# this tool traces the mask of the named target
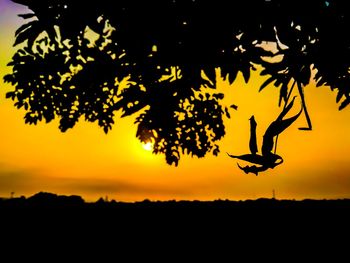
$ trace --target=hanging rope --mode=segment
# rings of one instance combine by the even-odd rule
[[[291,88],[290,89],[285,101],[284,105],[283,110],[285,110],[291,96],[293,90],[296,83],[296,82],[295,78]],[[274,154],[276,154],[277,150],[278,141],[279,135],[276,136],[274,151]]]
[[[303,109],[306,119],[308,127],[303,127],[299,128],[299,130],[303,130],[310,131],[312,130],[312,125],[311,121],[306,105],[306,103],[303,89],[302,84],[298,83],[297,83],[299,94],[300,95]]]

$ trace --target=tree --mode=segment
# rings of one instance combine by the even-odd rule
[[[246,82],[250,80],[250,73],[258,66],[263,68],[261,74],[269,77],[262,83],[261,90],[272,84],[280,89],[279,105],[288,103],[290,90],[296,86],[303,103],[303,111],[308,121],[308,129],[312,128],[304,96],[303,89],[313,76],[319,86],[329,85],[332,90],[337,90],[337,101],[343,110],[350,102],[349,88],[350,40],[347,33],[350,23],[350,16],[344,1],[336,0],[288,0],[249,0],[231,3],[225,0],[208,1],[202,0],[126,0],[114,1],[52,0],[46,1],[24,0],[12,0],[28,7],[34,13],[19,15],[29,21],[16,31],[15,45],[20,45],[9,65],[13,67],[12,73],[3,78],[14,86],[14,91],[8,92],[6,96],[15,102],[15,107],[26,109],[25,122],[33,124],[43,120],[49,122],[59,117],[61,132],[72,128],[81,117],[90,122],[97,122],[106,133],[113,127],[115,112],[122,111],[122,117],[136,115],[137,136],[142,142],[154,141],[154,153],[165,154],[167,163],[177,165],[181,154],[203,157],[208,153],[219,154],[217,142],[226,134],[222,118],[230,116],[230,110],[236,105],[222,105],[223,94],[216,92],[216,78],[221,77],[233,84],[238,73],[242,73]],[[276,51],[266,49],[263,44],[267,41],[276,42]]]

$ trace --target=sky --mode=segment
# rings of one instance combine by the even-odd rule
[[[237,166],[236,161],[228,157],[225,153],[238,154],[248,153],[249,131],[249,118],[254,115],[257,122],[258,149],[260,147],[263,133],[271,122],[277,117],[281,109],[277,105],[279,93],[277,88],[269,87],[259,93],[258,89],[266,78],[254,72],[249,83],[245,84],[242,75],[232,86],[222,80],[218,80],[218,89],[226,94],[225,102],[238,105],[238,110],[232,112],[231,119],[225,120],[226,136],[220,142],[221,153],[216,157],[210,155],[201,159],[182,156],[178,167],[166,165],[164,156],[154,154],[145,150],[136,138],[136,127],[133,123],[135,116],[117,120],[112,130],[107,136],[96,124],[87,123],[82,120],[73,128],[64,133],[59,131],[57,120],[49,124],[41,123],[35,126],[23,124],[24,111],[15,109],[11,100],[5,99],[5,94],[14,88],[2,81],[3,76],[11,72],[11,68],[6,66],[14,53],[14,33],[23,21],[16,14],[26,13],[24,7],[12,3],[8,0],[0,0],[0,197],[9,197],[12,191],[14,196],[29,196],[41,191],[67,195],[76,194],[88,201],[94,201],[102,197],[119,201],[162,200],[215,200],[220,199],[241,200],[261,198],[271,198],[274,189],[277,199],[294,199],[298,200],[307,198],[320,199],[350,198],[350,156],[348,152],[350,148],[350,107],[339,112],[335,100],[335,94],[327,87],[316,88],[314,82],[305,87],[305,94],[314,129],[310,131],[301,131],[297,129],[307,124],[303,115],[279,137],[277,153],[285,158],[283,164],[258,176],[243,173]],[[295,113],[300,109],[300,100],[295,103]]]

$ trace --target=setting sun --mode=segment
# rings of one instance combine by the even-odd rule
[[[152,151],[153,149],[153,143],[152,142],[148,142],[146,143],[142,143],[142,146],[144,150],[148,151]]]
[[[162,1],[161,6],[153,0],[139,6],[142,1],[130,1],[120,2],[118,12],[109,12],[111,4],[106,0],[82,7],[78,0],[48,1],[0,0],[0,123],[0,197],[31,196],[39,191],[68,195],[79,195],[89,202],[108,195],[108,199],[126,202],[149,200],[241,200],[273,197],[272,193],[276,190],[276,199],[319,199],[350,198],[350,106],[339,112],[339,105],[350,105],[349,92],[345,85],[350,79],[350,53],[348,49],[350,38],[336,32],[338,24],[346,31],[350,15],[343,12],[342,1],[312,1],[301,11],[289,1],[250,1],[260,5],[258,18],[250,19],[257,12],[243,1],[238,2],[234,19],[229,18],[230,10],[212,0],[212,5],[204,1]],[[284,120],[294,116],[306,105],[314,130],[306,132],[298,129],[308,124],[308,119],[304,113],[280,135],[272,153],[283,157],[284,163],[257,176],[240,170],[235,160],[226,155],[248,156],[252,159],[262,155],[264,135],[284,109],[284,96],[289,101],[296,95],[294,105]],[[333,92],[326,82],[321,86],[323,77],[343,84]],[[149,10],[154,17],[140,26],[134,21],[149,17]],[[301,81],[301,88],[292,81],[294,72]],[[220,19],[206,21],[207,14],[212,14]],[[270,10],[278,10],[278,16],[270,19]],[[238,161],[241,166],[254,168],[252,164]],[[272,75],[279,77],[276,81],[269,79]],[[207,35],[213,36],[203,39],[199,37]],[[163,33],[165,25],[170,29]],[[333,47],[335,54],[329,53]]]

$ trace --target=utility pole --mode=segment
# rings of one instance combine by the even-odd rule
[[[272,193],[272,199],[276,199],[275,196],[275,190],[273,188]]]

